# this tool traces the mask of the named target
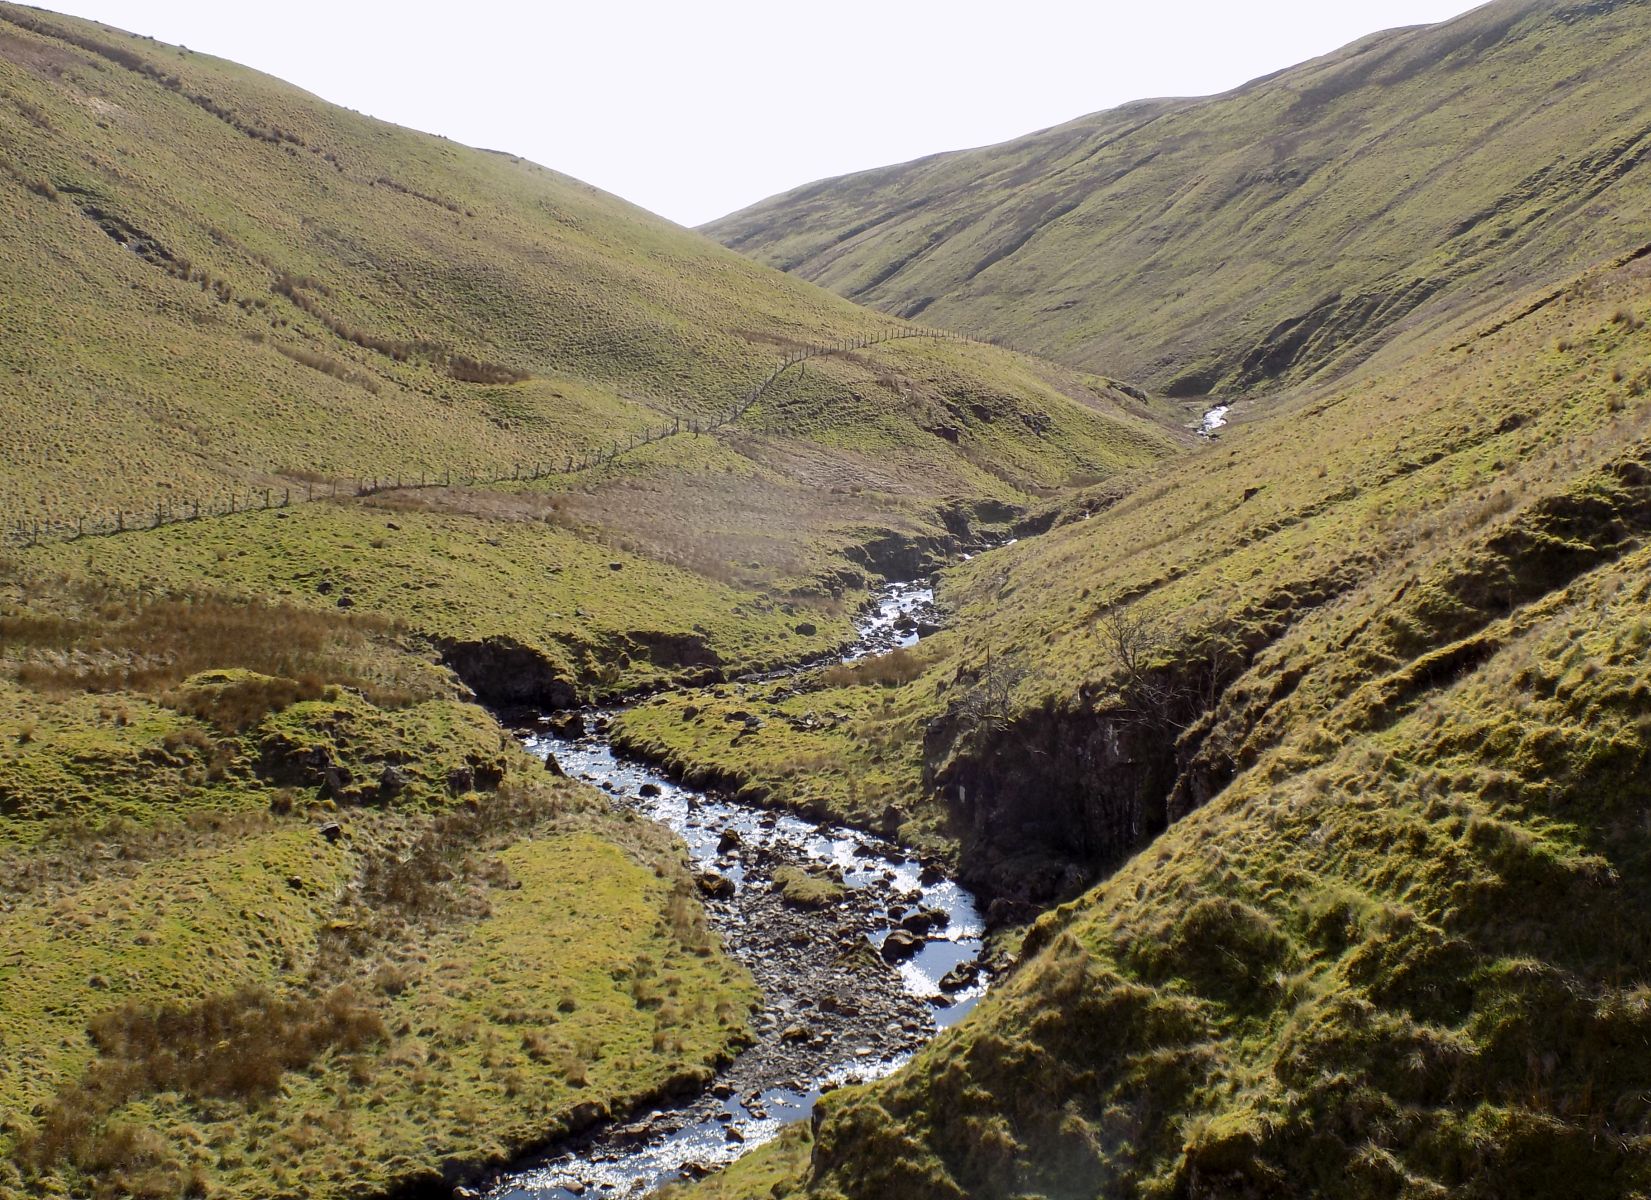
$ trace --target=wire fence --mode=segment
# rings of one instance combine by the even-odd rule
[[[509,482],[526,482],[593,471],[637,450],[676,436],[712,433],[744,417],[787,372],[809,360],[908,339],[980,342],[974,338],[948,331],[904,328],[889,333],[804,346],[790,353],[761,380],[726,409],[709,418],[674,417],[657,429],[651,426],[605,446],[549,460],[515,461],[507,472],[501,466],[491,472],[468,470],[337,477],[316,476],[313,480],[267,488],[233,489],[223,494],[161,501],[152,508],[92,512],[69,519],[7,519],[0,530],[0,547],[23,548],[160,528],[164,526],[295,506],[316,501],[365,497],[392,491],[428,488],[497,486]]]

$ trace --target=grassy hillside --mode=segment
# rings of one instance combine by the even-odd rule
[[[0,4],[0,251],[10,266],[0,311],[11,334],[0,354],[0,451],[11,466],[0,486],[0,521],[66,518],[119,506],[138,512],[319,479],[511,471],[515,463],[556,463],[727,409],[795,346],[889,333],[892,324],[579,183],[506,154],[474,150],[359,116],[238,66],[93,24]],[[980,416],[952,417],[934,488],[943,491],[970,456],[998,459],[999,444],[974,434],[989,421],[1035,411],[1048,419],[1022,433],[1000,470],[1013,486],[1060,481],[1103,464],[1114,423],[1130,442],[1145,431],[1086,381],[1002,356],[906,342],[839,360],[835,372],[878,410],[879,431],[922,442],[920,403],[980,404]],[[846,417],[805,391],[814,422]],[[903,391],[891,383],[910,371],[925,372]]]
[[[846,633],[847,604],[888,559],[865,548],[891,537],[932,549],[1048,494],[1160,458],[1177,447],[1141,401],[1104,380],[976,345],[928,338],[859,345],[909,329],[761,266],[580,183],[504,154],[475,150],[361,117],[235,65],[71,18],[0,4],[0,246],[10,267],[0,302],[11,336],[0,349],[0,526],[145,524],[258,500],[325,497],[326,502],[29,552],[47,570],[186,588],[207,577],[236,594],[355,607],[409,623],[447,648],[507,637],[538,675],[587,694],[814,652]],[[784,372],[736,422],[696,434],[800,347],[843,347]],[[454,486],[378,494],[363,513],[356,481],[441,478]],[[467,478],[524,475],[557,469],[528,485],[476,486]],[[622,457],[568,476],[558,469],[617,447]],[[548,683],[491,699],[565,699]]]
[[[1061,505],[1053,530],[953,570],[942,595],[957,617],[916,678],[883,691],[876,708],[926,736],[897,769],[939,793],[968,870],[1007,903],[1072,896],[1029,928],[1016,970],[971,1017],[890,1082],[827,1097],[806,1167],[794,1143],[717,1182],[707,1195],[913,1196],[1638,1196],[1651,1189],[1642,1032],[1651,865],[1644,855],[1651,613],[1651,255],[1640,253],[1509,305],[1425,356],[1347,384],[1289,393],[1279,411],[1191,459]],[[820,760],[845,764],[866,751],[858,725]],[[647,709],[657,737],[695,744]]]
[[[1544,0],[1497,0],[1445,25],[1375,34],[1331,55],[1209,99],[1144,100],[986,149],[946,154],[804,186],[712,223],[706,231],[740,251],[883,310],[998,338],[1056,359],[1185,396],[1228,393],[1345,368],[1386,343],[1544,279],[1557,278],[1651,238],[1651,8],[1640,2],[1549,3]]]

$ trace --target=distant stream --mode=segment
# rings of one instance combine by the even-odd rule
[[[553,755],[566,773],[610,791],[615,805],[668,825],[685,841],[702,884],[711,925],[757,980],[765,1001],[753,1024],[757,1040],[695,1100],[618,1120],[506,1171],[488,1194],[498,1200],[574,1200],[579,1197],[642,1197],[669,1182],[702,1175],[773,1139],[786,1124],[806,1118],[825,1090],[889,1075],[941,1029],[961,1020],[986,990],[978,962],[984,925],[972,894],[880,837],[751,806],[679,784],[644,764],[615,755],[607,733],[612,712],[585,710],[583,729],[537,730],[525,739],[530,750]],[[856,623],[857,636],[844,661],[914,644],[933,615],[933,590],[919,583],[886,586]],[[769,885],[774,870],[786,865],[822,867],[847,890],[843,904],[803,911],[784,903]],[[741,684],[716,689],[736,694]]]

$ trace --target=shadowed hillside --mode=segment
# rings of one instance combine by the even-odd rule
[[[707,231],[732,247],[880,309],[997,338],[1071,364],[1112,371],[1178,396],[1236,392],[1345,369],[1385,344],[1534,282],[1559,277],[1651,238],[1651,7],[1639,0],[1499,0],[1443,25],[1375,34],[1336,53],[1209,99],[1143,100],[1006,143],[809,184],[707,225]]]

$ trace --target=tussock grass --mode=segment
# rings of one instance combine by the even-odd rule
[[[751,984],[708,931],[678,844],[660,829],[612,817],[595,792],[550,778],[481,709],[448,698],[454,689],[389,621],[195,592],[180,595],[36,574],[10,562],[5,587],[6,656],[0,660],[0,939],[16,956],[0,975],[0,1040],[20,1052],[0,1062],[0,1107],[22,1115],[0,1132],[0,1196],[61,1192],[92,1196],[267,1195],[272,1186],[341,1195],[365,1182],[385,1190],[451,1155],[501,1155],[560,1128],[578,1104],[621,1107],[682,1077],[700,1078],[744,1040]],[[649,1003],[641,1006],[616,968],[654,963]],[[545,1002],[547,979],[563,1000]]]

